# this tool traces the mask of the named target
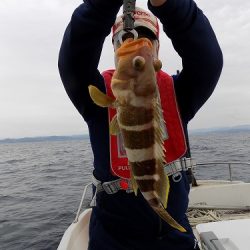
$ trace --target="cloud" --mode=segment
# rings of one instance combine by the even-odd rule
[[[43,0],[39,1],[31,0],[23,0],[20,4],[20,0],[0,0],[0,30],[1,34],[0,45],[0,108],[1,125],[0,138],[18,136],[39,135],[40,131],[43,135],[45,131],[50,135],[60,131],[60,133],[71,134],[87,129],[83,122],[81,117],[73,106],[64,90],[58,73],[57,64],[58,53],[63,35],[65,29],[75,8],[83,2],[79,0]],[[250,3],[245,0],[234,1],[230,0],[211,1],[200,0],[196,2],[210,20],[223,51],[224,57],[224,65],[223,72],[218,85],[213,95],[200,111],[191,123],[191,128],[196,128],[250,123],[249,111],[250,107],[250,78],[249,74],[250,62],[250,47],[249,43],[250,37]],[[163,62],[163,66],[170,74],[174,74],[176,70],[181,68],[181,60],[173,49],[170,41],[162,32],[161,37],[160,58]],[[102,56],[99,66],[100,70],[104,70],[113,66],[113,50],[110,35],[105,42]],[[146,1],[137,1],[139,5],[146,8]],[[61,125],[67,123],[67,126]]]

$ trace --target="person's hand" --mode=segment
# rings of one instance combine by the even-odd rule
[[[163,5],[167,0],[150,0],[151,5],[156,7],[159,6]]]

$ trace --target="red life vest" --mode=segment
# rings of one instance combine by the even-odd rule
[[[164,72],[162,71],[157,73],[157,83],[159,88],[161,103],[163,111],[163,117],[165,121],[166,133],[166,138],[164,141],[164,146],[166,150],[165,159],[166,163],[170,163],[180,158],[185,154],[187,149],[185,137],[180,116],[176,99],[173,81],[173,78]],[[120,177],[126,179],[130,179],[130,170],[129,165],[124,146],[122,140],[121,135],[110,135],[110,154],[111,170],[112,174]],[[106,90],[107,95],[114,98],[111,88],[111,81],[114,71],[115,70],[109,70],[102,73],[105,80]],[[109,120],[109,124],[116,113],[116,110],[113,108],[108,108]]]

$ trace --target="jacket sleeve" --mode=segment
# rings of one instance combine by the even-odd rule
[[[159,7],[154,7],[148,3],[149,8],[159,19],[163,25],[163,29],[172,42],[175,49],[182,59],[183,68],[180,73],[174,77],[175,89],[180,111],[183,121],[187,123],[193,118],[196,113],[211,95],[218,81],[222,68],[223,60],[221,50],[213,30],[208,20],[203,13],[197,6],[193,0],[167,0],[166,3]]]
[[[68,25],[65,32],[59,54],[59,58],[58,65],[61,78],[67,93],[73,103],[85,120],[89,120],[98,107],[94,105],[88,94],[88,85],[92,84],[104,91],[103,78],[97,69],[104,41],[109,34],[118,12],[122,4],[122,0],[85,0],[74,12]]]

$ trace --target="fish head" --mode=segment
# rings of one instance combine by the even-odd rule
[[[111,88],[116,99],[121,104],[130,104],[131,100],[137,97],[147,97],[151,98],[156,95],[157,86],[156,77],[156,71],[160,70],[161,66],[161,62],[157,59],[154,58],[154,49],[151,41],[146,38],[142,38],[134,40],[129,38],[118,48],[116,52],[117,62],[117,66],[112,79],[111,84]]]

